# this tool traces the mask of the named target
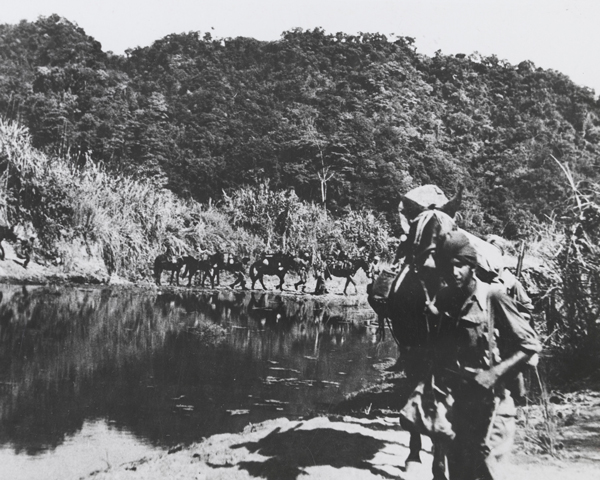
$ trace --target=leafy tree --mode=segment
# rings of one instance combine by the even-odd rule
[[[558,166],[548,158],[571,159],[574,174],[598,180],[600,113],[593,92],[575,85],[561,73],[537,68],[530,61],[514,66],[494,56],[434,54],[431,58],[417,53],[411,38],[388,38],[377,33],[329,34],[322,29],[286,31],[277,42],[263,42],[248,38],[215,39],[199,32],[169,35],[144,48],[129,49],[124,57],[103,52],[99,43],[70,21],[54,15],[31,22],[0,26],[0,113],[28,125],[35,145],[51,155],[70,157],[78,166],[90,161],[106,165],[112,171],[151,179],[181,196],[202,202],[217,201],[239,189],[256,187],[267,181],[274,190],[293,188],[301,201],[324,205],[335,218],[365,208],[383,213],[395,234],[399,231],[396,210],[400,195],[417,186],[431,182],[450,193],[462,182],[470,199],[464,226],[480,233],[502,233],[518,237],[526,233],[518,226],[563,209],[569,192],[554,180]]]

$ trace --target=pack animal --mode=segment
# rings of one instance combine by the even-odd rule
[[[283,291],[284,279],[288,271],[298,268],[293,254],[285,253],[278,253],[270,255],[266,255],[262,258],[254,262],[250,267],[250,276],[252,284],[251,288],[254,289],[257,281],[262,285],[263,289],[267,289],[262,278],[266,275],[271,275],[279,277],[280,283],[276,288]]]
[[[428,348],[430,344],[432,332],[427,313],[427,307],[441,288],[443,284],[442,274],[435,264],[435,255],[437,246],[446,233],[457,229],[453,217],[460,203],[461,190],[456,197],[437,210],[423,209],[412,222],[407,240],[404,244],[405,252],[405,260],[402,268],[392,283],[387,299],[385,312],[378,312],[380,319],[386,316],[391,321],[392,333],[400,349],[400,358],[405,358],[404,366],[406,375],[413,383],[423,379],[427,372],[429,356]],[[445,456],[442,446],[434,441],[434,459],[432,469],[434,480],[445,480]],[[408,466],[411,462],[420,463],[421,438],[419,433],[411,431],[409,426],[403,425],[410,432],[409,455],[406,461]]]
[[[201,277],[201,286],[204,287],[206,279],[209,278],[211,282],[211,288],[214,288],[214,284],[215,278],[213,264],[207,255],[199,259],[192,256],[182,256],[184,271],[179,275],[183,278],[188,277],[188,282],[187,286],[191,288],[194,278],[198,273]]]
[[[211,279],[214,285],[220,285],[220,275],[221,271],[227,271],[233,274],[240,272],[245,273],[245,265],[249,262],[249,258],[245,257],[241,259],[234,255],[228,253],[218,252],[209,256],[208,259],[213,272],[213,279]]]
[[[344,278],[346,278],[346,281],[343,292],[345,296],[347,289],[350,284],[353,285],[357,294],[359,293],[355,282],[352,277],[361,269],[367,274],[369,270],[369,263],[363,258],[351,258],[353,259],[328,261],[325,266],[324,277],[325,280],[330,280],[334,276]]]
[[[171,258],[168,251],[157,256],[154,262],[153,271],[156,284],[159,286],[161,285],[161,276],[164,271],[171,271],[170,284],[171,286],[173,283],[174,277],[176,277],[176,285],[179,285],[179,281],[180,271],[184,264],[183,258],[177,258],[174,262]]]

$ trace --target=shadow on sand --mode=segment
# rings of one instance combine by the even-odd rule
[[[234,448],[245,448],[254,453],[258,453],[269,458],[263,462],[251,461],[240,462],[237,466],[246,470],[253,476],[265,478],[269,480],[294,479],[306,473],[304,467],[327,466],[338,468],[348,467],[367,470],[376,475],[382,475],[388,478],[396,478],[387,474],[372,464],[376,454],[385,448],[389,442],[361,434],[322,428],[307,430],[301,430],[295,428],[282,432],[278,428],[258,441],[245,443],[231,446]]]

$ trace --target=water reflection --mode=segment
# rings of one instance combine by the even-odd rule
[[[0,309],[0,445],[11,448],[16,454],[36,455],[55,448],[91,422],[103,421],[118,430],[158,448],[197,441],[214,433],[238,431],[249,423],[281,416],[294,416],[322,410],[342,399],[344,395],[372,383],[378,374],[372,365],[397,354],[392,341],[378,346],[364,320],[373,316],[368,310],[342,309],[323,304],[321,299],[302,301],[280,295],[255,292],[164,292],[103,288],[63,288],[2,286]]]

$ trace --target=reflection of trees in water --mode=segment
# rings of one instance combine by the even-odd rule
[[[265,359],[272,351],[284,356],[303,355],[314,356],[321,341],[336,345],[341,345],[355,335],[357,339],[364,333],[364,327],[355,323],[347,321],[345,317],[338,313],[333,313],[335,310],[320,302],[311,300],[299,301],[279,295],[262,292],[253,292],[248,296],[249,300],[245,312],[241,312],[241,324],[263,334],[253,334],[249,331],[232,331],[234,344],[237,349],[252,351],[255,356]],[[242,321],[244,317],[248,318],[247,322]]]
[[[155,294],[105,289],[61,289],[4,287],[0,307],[0,374],[3,388],[0,394],[0,442],[7,442],[29,444],[32,430],[37,432],[40,446],[59,444],[65,435],[78,431],[86,417],[90,416],[89,405],[93,404],[97,412],[92,412],[92,416],[105,416],[108,410],[107,406],[114,399],[110,393],[119,390],[117,380],[127,375],[132,365],[150,364],[157,352],[163,349],[167,338],[181,333],[182,325],[180,311],[158,303]],[[198,321],[192,321],[190,327],[196,327],[190,341],[200,346],[221,333],[205,320],[205,328],[198,333]],[[138,376],[129,380],[137,385],[149,375],[142,370]]]
[[[318,302],[297,302],[283,296],[264,293],[174,291],[158,295],[153,292],[108,288],[88,289],[3,287],[0,312],[0,441],[31,452],[60,444],[65,436],[78,432],[86,419],[107,418],[118,428],[124,428],[160,444],[197,440],[202,436],[233,428],[235,422],[247,423],[247,419],[223,419],[225,407],[239,408],[241,400],[247,401],[249,392],[261,396],[260,379],[272,374],[265,360],[273,359],[299,371],[302,378],[322,378],[325,373],[342,369],[327,358],[311,359],[319,349],[327,351],[347,343],[359,342],[360,326],[344,321],[333,308]],[[291,390],[290,402],[309,394]],[[193,410],[181,410],[177,404],[191,405]],[[318,392],[326,400],[328,391]]]

